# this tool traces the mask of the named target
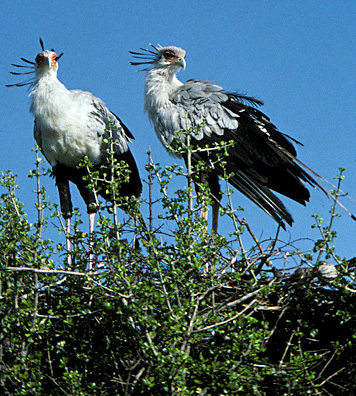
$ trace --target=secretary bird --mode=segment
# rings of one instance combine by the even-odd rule
[[[145,80],[145,100],[144,109],[153,125],[158,138],[165,148],[175,148],[179,139],[182,144],[187,144],[187,135],[183,131],[194,130],[189,142],[195,148],[191,155],[192,164],[197,165],[201,160],[209,166],[208,172],[197,172],[194,180],[198,188],[204,182],[208,184],[213,200],[213,231],[217,232],[219,204],[222,196],[219,184],[219,176],[224,174],[217,150],[208,150],[203,148],[218,146],[223,142],[234,142],[228,148],[226,160],[226,173],[233,175],[228,179],[229,183],[262,209],[285,229],[285,223],[292,226],[293,218],[279,198],[271,192],[273,190],[303,205],[309,200],[310,194],[304,182],[329,194],[311,175],[320,177],[296,158],[297,154],[292,142],[301,144],[284,133],[279,132],[266,115],[255,107],[264,104],[257,99],[239,94],[225,91],[221,87],[210,82],[191,79],[184,83],[177,79],[176,74],[181,68],[185,69],[186,64],[185,59],[186,51],[176,46],[155,46],[151,45],[152,49],[143,49],[139,52],[129,52],[140,61],[131,62],[132,65],[149,65]],[[188,161],[187,153],[180,154],[176,152],[176,156]],[[201,213],[207,220],[207,210]]]
[[[139,197],[142,190],[142,185],[136,163],[128,145],[134,137],[129,130],[117,116],[107,108],[104,102],[91,93],[78,90],[69,90],[57,79],[58,61],[63,54],[57,55],[54,50],[44,50],[43,40],[39,39],[42,51],[37,55],[34,62],[21,58],[26,63],[31,66],[12,64],[16,67],[34,69],[28,72],[10,73],[15,75],[34,74],[33,78],[24,82],[6,85],[19,87],[29,85],[31,102],[30,110],[34,117],[34,137],[43,154],[52,167],[55,180],[59,193],[61,211],[66,223],[66,233],[70,233],[71,226],[72,206],[69,182],[75,183],[86,205],[89,216],[89,235],[93,233],[97,206],[97,194],[101,195],[105,200],[112,201],[113,197],[110,193],[106,184],[103,180],[105,173],[117,178],[119,174],[112,175],[107,160],[108,155],[107,150],[112,144],[115,160],[124,162],[128,171],[128,177],[121,182],[119,190],[120,197]],[[84,180],[88,173],[87,168],[77,168],[85,156],[92,162],[94,171],[99,171],[98,192],[88,187],[90,180]],[[89,270],[92,269],[92,253],[90,253],[89,264]],[[70,241],[67,237],[67,250],[70,251]],[[71,257],[68,253],[68,264],[71,264]],[[110,143],[110,136],[112,132],[112,143]],[[128,206],[122,205],[123,210]]]

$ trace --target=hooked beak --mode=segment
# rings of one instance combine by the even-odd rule
[[[57,69],[57,59],[58,59],[57,55],[53,55],[50,59],[48,59],[49,62],[52,67],[56,67]]]
[[[186,67],[186,63],[184,58],[178,58],[177,60],[177,64],[180,65],[183,69],[183,71]]]

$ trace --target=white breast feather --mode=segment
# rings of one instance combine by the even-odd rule
[[[76,100],[65,87],[57,80],[42,78],[34,87],[30,95],[32,99],[30,111],[34,114],[37,127],[41,132],[42,149],[46,157],[53,167],[58,163],[71,167],[77,166],[83,156],[87,155],[92,162],[99,162],[101,155],[101,145],[96,131],[92,124],[93,122],[90,118],[90,113],[92,110],[90,101]],[[98,127],[104,128],[101,124]]]
[[[153,125],[156,135],[164,147],[167,147],[172,141],[172,131],[178,130],[181,128],[174,129],[178,126],[177,111],[176,106],[169,99],[170,94],[182,84],[176,77],[175,75],[168,76],[160,70],[152,69],[147,74],[145,85],[145,102],[144,109],[148,114],[149,118]]]

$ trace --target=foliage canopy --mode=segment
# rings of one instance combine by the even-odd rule
[[[149,153],[146,180],[148,199],[139,204],[148,211],[147,229],[140,220],[119,222],[115,212],[122,203],[115,204],[108,216],[100,205],[97,229],[90,241],[81,228],[81,217],[78,211],[72,235],[72,266],[68,267],[64,246],[43,237],[43,231],[50,225],[46,214],[61,220],[55,205],[51,205],[40,183],[43,171],[39,157],[31,174],[37,184],[38,222],[32,226],[16,193],[16,177],[9,172],[1,175],[0,236],[0,289],[1,311],[0,346],[0,393],[4,395],[323,395],[349,395],[355,392],[356,351],[355,346],[355,272],[356,260],[343,261],[333,249],[333,221],[337,214],[334,205],[327,225],[316,215],[314,225],[321,233],[311,252],[302,252],[295,245],[282,243],[277,236],[272,240],[258,241],[246,221],[237,219],[229,188],[225,193],[227,205],[221,208],[221,214],[231,218],[232,230],[228,235],[209,235],[199,212],[209,200],[208,190],[201,184],[197,197],[193,185],[197,173],[205,169],[202,163],[199,170],[189,167],[186,173],[176,165],[162,169],[153,162]],[[171,177],[185,177],[185,188],[170,192]],[[90,273],[85,271],[90,249],[95,253],[96,270]],[[138,217],[138,202],[124,206],[134,219]],[[247,248],[242,241],[243,234],[249,234],[253,241]],[[222,158],[226,149],[221,146]]]

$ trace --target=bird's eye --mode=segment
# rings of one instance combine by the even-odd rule
[[[167,59],[171,59],[177,56],[176,55],[174,52],[170,51],[165,51],[164,53],[164,57]]]
[[[41,53],[39,53],[36,57],[35,59],[36,63],[40,62],[43,58],[45,56]]]

